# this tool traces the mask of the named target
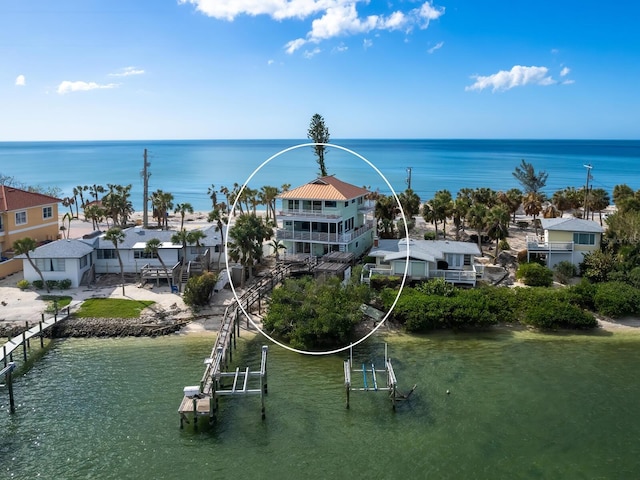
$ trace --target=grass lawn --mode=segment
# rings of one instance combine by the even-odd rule
[[[54,313],[55,311],[56,301],[58,311],[60,311],[71,303],[72,297],[70,296],[46,295],[41,295],[39,298],[42,300],[47,302],[47,306],[45,310],[48,313]]]
[[[78,310],[74,315],[80,318],[138,318],[143,309],[155,303],[154,301],[145,301],[121,299],[103,298],[86,299]]]

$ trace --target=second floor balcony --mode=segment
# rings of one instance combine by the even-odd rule
[[[373,222],[369,221],[363,225],[350,231],[342,233],[315,232],[309,231],[298,231],[282,228],[277,230],[276,235],[277,240],[301,241],[322,243],[343,244],[347,244],[375,228]]]
[[[547,242],[544,238],[535,236],[527,236],[526,239],[527,250],[530,252],[541,252],[564,251],[574,251],[574,242]]]

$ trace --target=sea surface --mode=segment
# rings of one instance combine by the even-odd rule
[[[60,188],[65,196],[72,196],[73,187],[87,185],[132,184],[132,203],[137,211],[142,209],[142,175],[144,150],[147,149],[150,166],[149,193],[159,189],[173,194],[175,203],[189,202],[196,210],[208,211],[212,205],[206,191],[211,185],[231,187],[236,183],[242,185],[250,178],[249,187],[290,185],[295,187],[317,178],[318,168],[311,146],[294,148],[309,141],[305,140],[230,140],[35,142],[0,142],[0,174],[13,177],[25,184]],[[570,140],[423,140],[346,139],[332,140],[332,144],[345,148],[327,147],[326,162],[328,172],[347,182],[389,194],[392,189],[398,192],[407,189],[408,167],[411,171],[411,186],[424,201],[431,199],[436,191],[448,188],[454,196],[460,188],[488,187],[498,191],[520,186],[512,174],[523,158],[538,171],[547,171],[548,179],[544,193],[551,195],[556,191],[569,186],[580,188],[585,185],[588,171],[593,175],[588,184],[611,192],[615,185],[626,183],[635,190],[640,188],[640,141]]]
[[[9,415],[6,390],[0,389],[0,479],[201,479],[205,478],[302,479],[627,479],[640,478],[640,381],[640,334],[548,334],[504,330],[484,333],[441,333],[425,336],[378,336],[354,349],[354,365],[374,362],[381,368],[385,341],[403,392],[418,384],[414,394],[393,412],[385,392],[351,392],[351,409],[345,409],[343,355],[312,358],[269,346],[266,419],[261,421],[259,397],[223,398],[217,424],[194,431],[190,425],[180,431],[177,411],[184,386],[198,384],[214,339],[213,335],[175,335],[159,338],[83,339],[56,340],[50,349],[27,373],[14,381],[17,412]],[[261,339],[242,336],[232,366],[259,368]]]

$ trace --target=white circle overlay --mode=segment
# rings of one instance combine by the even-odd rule
[[[389,310],[381,321],[367,334],[360,339],[345,346],[333,350],[319,351],[307,351],[294,348],[279,341],[266,334],[253,320],[251,316],[244,308],[233,283],[229,264],[228,245],[229,236],[227,231],[224,242],[225,264],[230,286],[238,306],[249,321],[261,334],[275,344],[283,348],[296,353],[315,356],[330,355],[344,351],[363,342],[376,332],[385,322],[396,306],[406,282],[410,261],[410,252],[408,227],[404,211],[397,195],[390,183],[378,168],[363,156],[345,147],[335,144],[314,142],[295,145],[282,150],[270,157],[257,167],[244,183],[235,198],[231,211],[235,211],[238,202],[244,189],[257,173],[270,162],[280,156],[290,151],[301,148],[321,146],[337,148],[357,157],[370,166],[384,181],[390,190],[399,208],[404,225],[406,244],[406,255],[405,267],[400,288]]]

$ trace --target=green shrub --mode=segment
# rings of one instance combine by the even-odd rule
[[[192,277],[188,280],[183,293],[183,299],[186,304],[192,306],[203,306],[207,304],[212,293],[218,278],[218,275],[210,272],[206,272],[201,275]]]
[[[594,298],[597,290],[597,286],[586,279],[582,279],[578,284],[572,286],[567,289],[567,294],[571,302],[584,309],[595,310]]]
[[[507,240],[506,239],[502,239],[499,243],[499,250],[503,251],[508,250],[512,249],[511,248]]]
[[[71,279],[63,279],[58,282],[58,286],[61,290],[65,290],[70,288],[72,284],[72,283]]]
[[[577,269],[575,265],[569,261],[565,260],[556,264],[554,268],[555,274],[556,279],[561,283],[566,285],[571,278],[575,277],[577,273]]]
[[[423,234],[424,240],[434,240],[436,239],[436,235],[435,231],[428,231]]]
[[[628,273],[627,277],[627,281],[628,283],[636,288],[640,288],[640,267],[635,267]]]
[[[51,290],[56,289],[58,286],[58,281],[56,280],[46,280],[46,284],[50,291]]]
[[[551,286],[553,282],[553,273],[550,269],[539,264],[533,262],[531,263],[525,263],[520,265],[516,273],[516,278],[522,280],[525,285],[532,286]]]
[[[370,287],[374,290],[379,291],[385,288],[399,288],[402,282],[402,277],[395,275],[390,275],[374,274],[371,278],[370,283]]]
[[[580,270],[583,277],[587,278],[593,282],[604,282],[608,280],[608,276],[610,272],[614,271],[616,265],[616,261],[611,253],[603,252],[598,250],[587,254],[584,256],[583,261],[580,265]]]
[[[25,290],[29,288],[30,284],[30,283],[28,280],[24,279],[17,281],[17,287],[21,289],[21,290]]]
[[[405,231],[404,224],[404,219],[401,218],[397,223],[397,229],[399,233],[400,231],[400,236],[404,236],[403,235]],[[408,218],[407,223],[407,229],[410,233],[415,227],[416,222],[414,218]]]
[[[416,290],[424,294],[429,295],[436,295],[440,296],[449,297],[454,296],[457,292],[458,289],[452,284],[446,281],[442,278],[435,278],[422,283],[416,287]]]
[[[37,289],[42,289],[44,288],[44,284],[42,280],[34,280],[32,283],[33,287]]]
[[[562,302],[555,298],[541,297],[536,305],[530,307],[525,313],[523,318],[523,322],[534,327],[545,329],[566,328],[592,328],[597,325],[597,321],[593,315],[584,311],[575,305],[566,302]]]
[[[519,229],[523,230],[529,227],[529,223],[528,221],[524,221],[520,220],[522,221],[517,221],[516,224]]]
[[[611,317],[620,317],[628,315],[632,315],[640,312],[640,291],[632,286],[622,282],[606,282],[597,285],[597,290],[594,298],[594,302],[596,310],[603,315]]]

